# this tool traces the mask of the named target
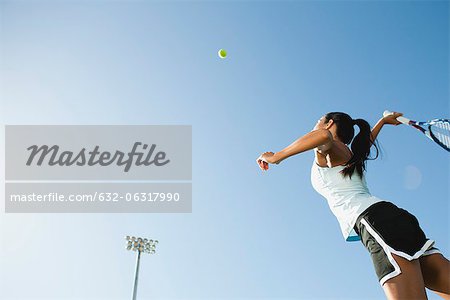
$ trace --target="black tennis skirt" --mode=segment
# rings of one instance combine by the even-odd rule
[[[371,256],[379,282],[382,285],[388,280],[401,274],[401,270],[391,254],[393,253],[411,261],[425,255],[440,253],[438,249],[433,246],[435,242],[427,238],[422,230],[416,217],[407,211],[398,207],[390,202],[382,201],[374,204],[361,213],[356,222],[354,228],[360,237],[363,244],[367,249]]]

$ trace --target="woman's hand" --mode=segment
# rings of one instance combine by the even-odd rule
[[[389,124],[397,126],[398,125],[403,124],[396,119],[396,118],[403,115],[403,113],[395,112],[393,112],[393,114],[388,115],[382,118],[384,124]]]
[[[261,169],[262,170],[264,171],[269,169],[269,163],[274,163],[273,157],[274,153],[272,152],[265,152],[259,156],[256,161]]]

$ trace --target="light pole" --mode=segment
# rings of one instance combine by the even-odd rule
[[[156,250],[156,246],[159,241],[150,239],[131,236],[126,236],[127,245],[126,249],[128,250],[137,251],[136,267],[135,271],[135,275],[132,300],[136,300],[137,292],[138,275],[139,271],[140,258],[141,252],[151,254],[155,254]]]

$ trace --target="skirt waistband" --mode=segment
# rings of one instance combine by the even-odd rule
[[[381,201],[376,203],[375,203],[370,206],[363,211],[358,217],[355,223],[354,228],[355,232],[359,235],[360,235],[359,229],[358,229],[361,219],[368,214],[373,211],[380,207],[386,206],[392,206],[396,207],[393,203],[386,201]]]

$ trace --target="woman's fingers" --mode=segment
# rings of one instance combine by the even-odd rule
[[[268,170],[269,168],[269,164],[266,162],[260,159],[257,160],[259,161],[257,161],[260,168],[260,169],[264,171],[264,170]]]
[[[269,163],[262,157],[266,154],[270,154],[273,155],[273,152],[265,152],[256,159],[258,160],[256,160],[260,168],[260,169],[264,171],[269,169]]]
[[[397,116],[398,117],[403,115],[403,113],[395,112],[394,115],[395,121],[396,119],[396,124],[395,124],[396,126],[402,124],[402,123],[397,120]]]
[[[403,115],[403,113],[398,112],[394,112],[384,117],[386,124],[396,125],[395,126],[402,124],[401,122],[397,120],[397,116],[398,117]]]
[[[264,170],[264,162],[260,159],[258,159],[257,162],[261,170]]]

